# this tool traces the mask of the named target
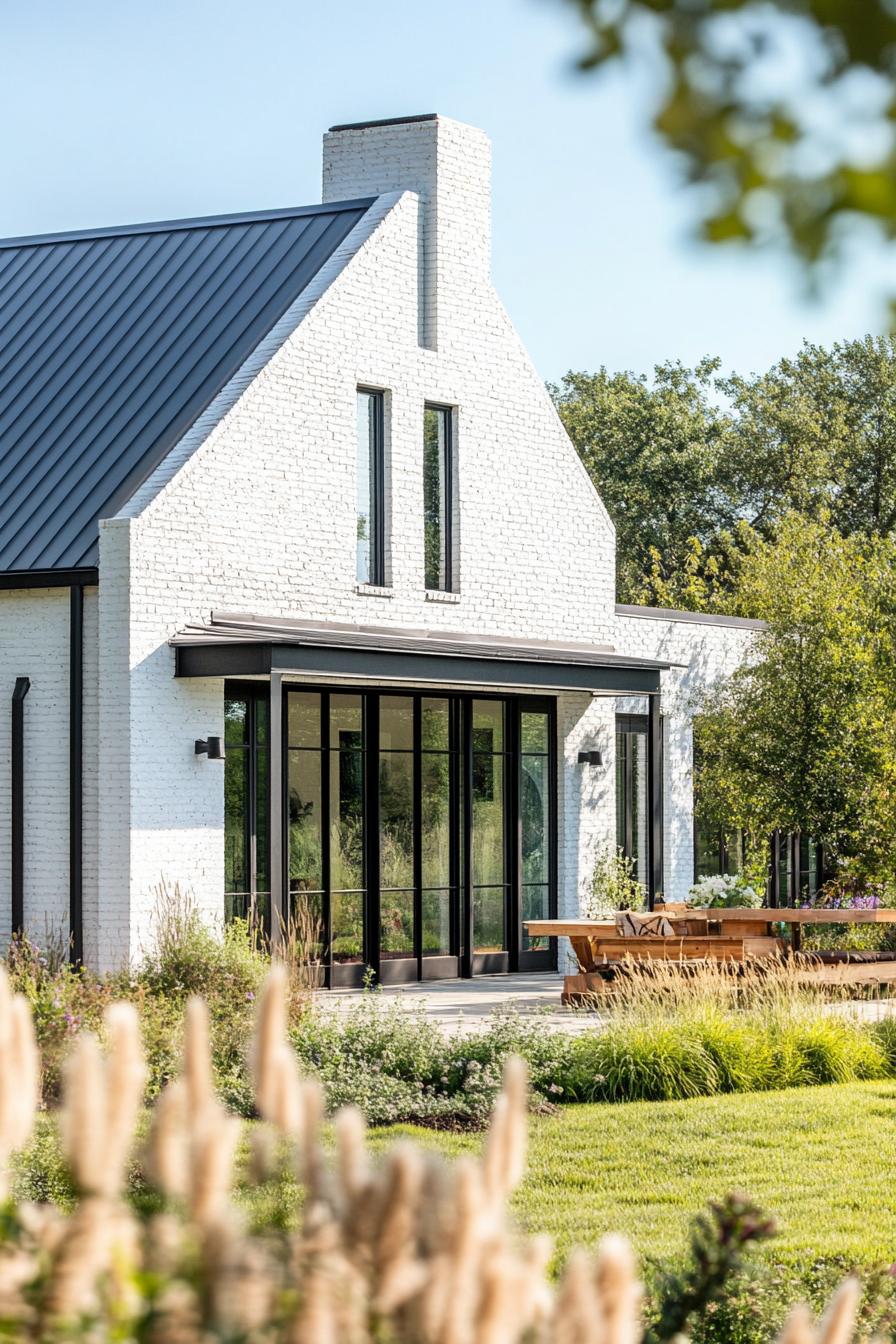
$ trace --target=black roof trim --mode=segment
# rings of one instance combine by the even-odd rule
[[[768,624],[761,620],[721,614],[694,612],[677,609],[670,609],[624,604],[616,604],[615,609],[617,615],[628,616],[645,619],[664,620],[757,630],[764,630]]]
[[[73,587],[96,586],[99,581],[99,572],[97,567],[80,567],[67,569],[43,569],[0,572],[0,591],[36,588]]]
[[[396,117],[379,119],[361,122],[336,124],[328,128],[330,133],[348,131],[433,121],[438,119],[439,114],[435,113]]]
[[[23,236],[0,238],[0,249],[115,237],[139,236],[162,232],[173,232],[197,228],[212,228],[279,220],[346,211],[367,210],[377,197],[364,197],[359,199],[315,205],[168,220]]]

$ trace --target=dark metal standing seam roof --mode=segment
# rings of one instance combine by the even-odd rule
[[[271,212],[152,224],[0,241],[0,573],[92,567],[98,563],[98,521],[118,511],[198,418],[346,238],[372,202],[365,200]]]

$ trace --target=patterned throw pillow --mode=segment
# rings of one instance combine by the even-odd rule
[[[617,932],[624,937],[639,937],[643,936],[658,937],[667,937],[674,936],[674,930],[672,924],[661,914],[640,914],[630,911],[622,911],[617,913],[615,920]]]

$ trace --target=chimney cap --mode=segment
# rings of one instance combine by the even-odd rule
[[[438,113],[428,113],[415,115],[372,120],[360,122],[337,124],[328,128],[330,133],[416,123],[437,120]]]

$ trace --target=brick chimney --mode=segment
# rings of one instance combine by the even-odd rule
[[[421,344],[434,349],[444,343],[453,315],[462,312],[471,289],[489,281],[491,258],[491,146],[486,134],[481,130],[435,114],[333,126],[323,139],[323,203],[400,190],[417,192],[421,205],[422,308]]]

